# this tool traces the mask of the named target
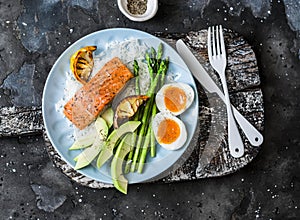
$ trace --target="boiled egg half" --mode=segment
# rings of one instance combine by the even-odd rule
[[[152,121],[152,128],[155,135],[155,137],[158,143],[164,148],[168,150],[176,150],[182,147],[185,143],[187,139],[187,131],[185,126],[183,122],[178,118],[170,113],[165,111],[166,112],[161,112],[156,114]]]
[[[172,83],[166,84],[159,90],[156,96],[155,101],[158,108],[161,112],[168,111],[177,116],[178,115],[182,114],[192,103],[194,99],[194,91],[190,85],[183,83],[175,82],[177,83]]]

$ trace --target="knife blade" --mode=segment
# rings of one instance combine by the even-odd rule
[[[209,93],[216,93],[225,102],[225,97],[223,93],[214,81],[200,63],[190,50],[182,40],[178,40],[176,43],[176,47],[177,51],[188,67],[194,76]],[[240,126],[251,145],[256,146],[260,146],[263,142],[263,137],[261,134],[247,119],[232,105],[233,114],[237,122]]]

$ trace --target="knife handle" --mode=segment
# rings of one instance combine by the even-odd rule
[[[247,138],[251,144],[251,145],[256,146],[260,146],[263,142],[263,137],[261,133],[242,115],[241,114],[233,105],[231,105],[232,107],[233,113],[235,117],[236,120],[240,126],[244,133]]]

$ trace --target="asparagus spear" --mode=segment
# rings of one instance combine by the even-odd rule
[[[152,129],[151,126],[148,126],[147,132],[146,135],[143,146],[141,154],[139,159],[138,168],[138,173],[142,173],[143,169],[147,154],[148,151],[151,138],[151,133]]]
[[[135,90],[137,95],[140,94],[139,79],[139,66],[137,61],[135,59],[133,64],[134,72],[134,76],[136,77],[135,82]],[[130,166],[131,160],[133,156],[133,148],[132,148],[129,153],[127,159],[127,160],[124,171],[125,175],[127,172],[128,174],[130,170]],[[133,144],[133,146],[136,142],[137,130],[135,130],[134,133],[135,134],[131,136],[132,140],[131,141]],[[140,111],[137,111],[135,115],[133,120],[136,121],[140,120],[139,119],[139,115]]]
[[[156,155],[156,145],[154,132],[151,128],[150,141],[150,153],[151,157],[155,157]],[[152,113],[151,124],[152,122],[152,121],[157,112],[157,108],[156,104],[155,104],[152,109]]]
[[[146,53],[145,56],[147,63],[148,68],[150,77],[150,87],[153,83],[154,77],[154,72],[152,67],[152,63],[149,53]]]
[[[153,130],[151,130],[150,145],[150,151],[151,157],[155,157],[156,155],[156,147],[155,136]],[[162,73],[160,83],[160,87],[164,85],[165,77],[166,72],[168,67],[169,62],[169,58],[167,57],[165,60],[164,68],[166,68]],[[158,50],[157,57],[157,59],[160,63],[162,52],[162,44],[160,44]],[[156,115],[157,111],[157,107],[156,104],[155,104],[152,109],[152,120],[155,115]],[[159,89],[158,87],[157,91]]]
[[[139,74],[139,66],[137,60],[134,60],[133,66],[134,68],[134,75],[136,78]]]
[[[140,157],[138,168],[138,173],[142,173],[143,169],[147,154],[149,147],[150,144],[151,148],[150,146],[151,151],[151,157],[154,153],[155,156],[155,141],[154,139],[154,143],[152,139],[154,136],[152,137],[153,132],[151,124],[150,125],[149,123],[145,139]],[[156,105],[154,102],[153,107],[151,113],[151,119],[150,123],[155,115],[157,110]]]
[[[150,62],[151,68],[152,68],[154,73],[157,73],[157,63],[156,54],[157,54],[154,48],[152,46],[150,50],[151,54],[151,58]]]
[[[133,157],[134,149],[132,148],[129,153],[127,159],[124,170],[125,175],[126,174],[130,172],[131,161]],[[137,140],[137,130],[135,130],[134,133],[134,135],[132,135],[132,139],[131,142],[132,142],[134,146]],[[136,113],[133,120],[136,121],[138,121],[140,117],[140,111],[141,113],[140,108]]]
[[[152,58],[156,58],[156,52],[154,48],[152,47],[150,48],[151,56]]]
[[[136,164],[139,156],[141,146],[142,144],[144,134],[145,136],[146,123],[148,118],[150,105],[150,104],[149,100],[146,104],[144,112],[142,119],[142,125],[140,129],[139,136],[138,134],[137,142],[133,157],[133,161],[132,162],[130,171],[133,172],[135,171]]]
[[[160,43],[158,47],[157,54],[156,60],[157,58],[157,64],[156,69],[157,67],[156,72],[157,70],[158,72],[159,66],[161,62],[163,51],[163,47],[161,43]]]
[[[133,64],[134,70],[134,76],[136,77],[135,80],[135,87],[136,95],[139,95],[140,94],[139,79],[139,66],[137,61],[135,59]]]

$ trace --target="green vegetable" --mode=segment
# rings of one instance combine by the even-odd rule
[[[97,118],[95,122],[95,127],[97,131],[97,134],[93,133],[88,135],[83,138],[79,139],[76,140],[69,149],[70,150],[76,150],[86,148],[91,146],[95,141],[99,134],[101,139],[105,140],[107,138],[108,132],[109,127],[107,126],[107,122],[104,118],[108,118],[108,114],[111,114],[107,112],[105,115],[102,115]]]
[[[142,149],[142,151],[139,159],[138,168],[138,173],[142,173],[143,169],[147,154],[149,147],[151,136],[151,126],[148,126],[148,128],[144,142]]]
[[[108,136],[108,132],[109,128],[106,122],[106,120],[99,116],[96,120],[95,123],[95,127],[100,140],[106,140],[107,136]]]
[[[111,164],[111,174],[113,183],[115,187],[116,188],[121,192],[127,195],[127,191],[128,181],[124,176],[122,169],[122,164],[123,166],[124,159],[129,152],[133,149],[135,141],[134,142],[136,136],[135,133],[128,133],[130,134],[126,134],[125,138],[123,138],[119,145],[113,158]]]
[[[114,113],[112,108],[110,107],[106,109],[101,115],[101,116],[106,122],[108,126],[109,129],[112,125],[113,123],[113,121]]]
[[[142,118],[142,126],[141,126],[137,141],[136,147],[134,153],[132,162],[130,171],[133,172],[135,172],[137,162],[140,150],[142,144],[143,138],[145,135],[146,128],[149,111],[149,107],[150,109],[151,102],[148,101],[146,104],[145,111],[144,109],[144,114]]]
[[[147,52],[145,56],[147,62],[150,78],[150,85],[154,84],[153,83],[154,75],[154,71],[152,67],[152,62],[149,54]]]
[[[150,153],[151,157],[155,157],[156,155],[156,144],[154,132],[152,128],[152,126],[148,126],[151,127],[150,134],[151,132],[150,137]],[[152,121],[157,112],[157,108],[156,104],[155,104],[152,109],[152,113],[151,124],[152,122]]]
[[[95,122],[95,125],[98,135],[95,140],[94,138],[93,141],[93,145],[84,149],[74,160],[76,161],[76,164],[74,169],[77,170],[82,168],[88,165],[96,158],[105,142],[106,137],[107,139],[108,131],[108,127],[105,120],[103,118],[99,117],[98,117]]]
[[[138,95],[140,94],[139,79],[139,68],[138,63],[135,59],[133,64],[134,68],[135,84],[135,91],[136,95]],[[125,173],[129,173],[130,171],[130,166],[133,155],[133,151],[134,149],[133,147],[130,151],[128,156],[127,159],[125,167]],[[140,109],[139,107],[138,112],[135,113],[133,120],[135,121],[139,120],[141,111],[141,107]],[[132,141],[135,145],[136,142],[137,130],[133,132],[136,135],[132,135]]]
[[[125,169],[124,173],[126,174],[130,172],[130,166],[132,161],[131,161],[133,156],[134,150],[133,152],[134,148],[133,147],[130,151],[128,156],[127,159],[125,167]],[[135,145],[137,137],[137,131],[134,131],[134,136],[133,134],[131,138],[133,139],[131,140],[133,143],[133,145]]]
[[[160,64],[161,62],[163,52],[163,48],[162,44],[159,44],[157,51],[157,57],[156,55],[157,63]],[[157,65],[157,69],[159,66],[159,65]]]
[[[137,164],[139,160],[138,172],[141,173],[146,159],[149,143],[151,143],[152,151],[151,155],[155,155],[155,145],[153,148],[153,137],[151,138],[153,132],[150,125],[149,121],[156,113],[156,106],[154,100],[154,95],[156,91],[157,91],[164,81],[165,75],[167,71],[169,62],[168,58],[161,60],[163,50],[162,45],[159,45],[158,54],[152,47],[150,53],[152,57],[150,57],[149,53],[146,53],[146,57],[150,78],[150,87],[147,92],[147,96],[150,96],[150,101],[147,102],[143,113],[142,120],[142,125],[140,129],[136,146],[134,153],[130,171],[134,172]],[[140,148],[142,148],[142,152],[140,154]]]
[[[95,139],[96,138],[94,134],[93,135],[89,135],[84,137],[84,138],[76,140],[69,149],[70,150],[75,150],[82,149],[88,147],[92,145]]]
[[[139,95],[140,94],[139,79],[139,68],[138,63],[135,59],[134,61],[134,65],[133,63],[134,68],[135,84],[135,91],[136,95]]]
[[[100,141],[95,141],[95,143],[90,147],[86,148],[77,156],[75,160],[76,162],[75,168],[73,169],[77,170],[87,166],[88,165],[96,158],[105,142],[102,140],[98,140]]]
[[[142,122],[136,121],[128,121],[120,126],[120,127],[112,132],[107,139],[107,140],[100,153],[97,160],[97,167],[100,168],[113,154],[113,150],[117,142],[120,138],[120,137],[129,132],[132,132],[136,130],[137,128],[141,123]]]

